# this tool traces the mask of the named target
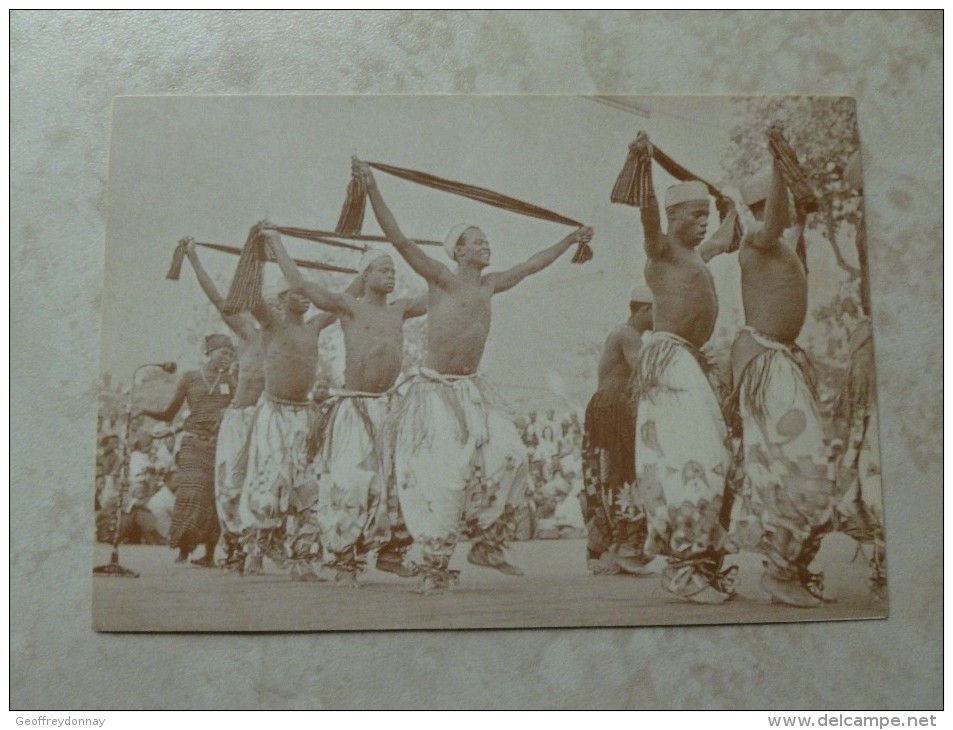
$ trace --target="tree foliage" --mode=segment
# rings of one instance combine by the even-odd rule
[[[860,196],[844,180],[844,171],[852,155],[859,147],[854,99],[847,97],[767,97],[740,100],[741,109],[740,120],[731,132],[729,148],[722,164],[730,179],[739,182],[772,164],[764,134],[772,123],[782,123],[786,137],[794,149],[820,201],[819,211],[807,218],[807,229],[819,231],[829,242],[838,265],[856,279],[860,279],[866,258],[862,242],[854,232],[861,230],[863,213]],[[849,240],[858,248],[859,267],[843,256],[841,240]]]

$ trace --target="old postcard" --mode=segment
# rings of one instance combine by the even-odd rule
[[[887,581],[860,156],[854,100],[834,97],[120,97],[114,100],[103,299],[102,364],[94,507],[93,627],[105,631],[282,631],[619,626],[814,621],[886,617]]]

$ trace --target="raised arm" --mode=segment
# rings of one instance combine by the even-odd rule
[[[308,324],[315,329],[316,333],[320,333],[324,329],[331,325],[339,319],[339,314],[330,312],[325,312],[316,315],[309,320]],[[364,288],[364,281],[363,276],[359,273],[344,291],[344,293],[357,299],[363,296]]]
[[[790,224],[788,206],[789,208],[787,190],[776,159],[773,164],[771,182],[766,200],[762,227],[754,235],[747,237],[747,245],[757,248],[766,249],[779,245],[782,235]]]
[[[332,292],[319,284],[305,280],[300,271],[284,247],[279,232],[273,229],[263,229],[263,235],[267,238],[267,243],[289,285],[292,290],[300,291],[319,308],[336,316],[350,315],[353,310],[352,306],[354,299],[350,294],[345,294]]]
[[[735,225],[738,217],[736,210],[732,209],[726,216],[724,220],[716,231],[697,248],[698,252],[703,261],[708,262],[717,255],[733,251]]]
[[[491,274],[486,276],[493,284],[495,293],[503,292],[511,288],[530,275],[539,272],[553,263],[572,246],[576,244],[586,243],[591,240],[594,231],[589,227],[580,227],[552,246],[534,255],[524,262],[513,267],[507,271]]]
[[[224,321],[233,332],[241,338],[247,340],[255,337],[255,328],[251,317],[246,314],[227,315],[223,311],[224,300],[214,283],[199,260],[195,240],[190,237],[186,239],[186,254],[195,273],[201,288],[211,303],[216,307]]]
[[[769,240],[778,241],[783,233],[790,225],[788,193],[776,158],[773,163],[771,186],[767,197],[765,213],[765,235]]]
[[[415,272],[431,283],[438,284],[446,282],[452,274],[446,266],[425,254],[419,245],[404,236],[389,208],[384,201],[377,186],[372,170],[368,164],[356,158],[352,158],[352,169],[355,174],[362,176],[375,215],[386,237]]]
[[[157,411],[146,409],[142,409],[132,414],[133,420],[141,414],[155,420],[168,423],[172,421],[181,408],[186,398],[188,386],[188,381],[193,373],[187,373],[182,376],[178,383],[174,394],[172,400],[167,408],[161,411]]]
[[[428,309],[429,296],[425,294],[415,298],[401,300],[404,304],[404,318],[405,320],[422,316],[426,314]]]
[[[643,231],[645,253],[649,259],[656,260],[664,257],[668,251],[666,239],[661,229],[660,213],[652,178],[651,164],[648,168],[645,182],[647,199],[645,205],[639,209]],[[644,149],[646,154],[651,158],[652,151],[647,133],[639,131],[633,145]]]

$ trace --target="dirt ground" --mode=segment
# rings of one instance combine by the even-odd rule
[[[674,599],[660,588],[658,574],[639,578],[623,576],[593,577],[586,571],[584,539],[540,540],[516,543],[510,551],[510,560],[526,571],[524,577],[512,577],[466,563],[467,544],[460,544],[450,567],[463,571],[453,593],[427,597],[412,592],[416,579],[402,579],[369,568],[358,588],[326,583],[291,582],[286,573],[267,562],[265,575],[244,577],[223,574],[220,570],[173,564],[173,552],[165,546],[121,546],[119,563],[141,574],[137,579],[93,576],[93,628],[108,631],[312,631],[389,629],[623,626],[813,621],[887,617],[887,601],[872,598],[867,585],[869,569],[861,557],[854,560],[855,543],[841,533],[827,536],[813,568],[825,572],[826,593],[837,601],[811,610],[773,604],[760,587],[761,560],[755,553],[732,556],[729,562],[739,566],[737,599],[719,606],[697,606]],[[96,545],[96,566],[109,562],[110,546]]]

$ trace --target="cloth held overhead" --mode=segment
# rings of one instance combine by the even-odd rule
[[[629,148],[627,158],[611,192],[610,201],[641,208],[647,204],[650,179],[650,166],[653,159],[670,175],[680,181],[696,180],[704,184],[710,194],[717,199],[724,197],[718,189],[672,159],[655,145],[651,145],[651,152],[647,154],[646,149],[633,144]]]
[[[438,177],[424,172],[371,162],[370,167],[414,183],[471,199],[495,207],[531,217],[575,227],[583,226],[580,222],[546,209],[506,195],[484,188]],[[350,235],[359,234],[363,222],[366,203],[366,187],[362,178],[354,175],[348,185],[345,200],[336,230],[338,235]],[[582,243],[578,248],[572,260],[575,263],[582,263],[592,258],[592,252],[588,244]]]
[[[167,279],[176,280],[180,279],[182,263],[185,257],[187,243],[183,241],[178,244],[174,250],[171,264],[166,276]],[[295,259],[295,263],[301,268],[353,274],[357,273],[356,269],[314,261]],[[233,255],[241,255],[243,248],[214,243],[196,242],[196,246]],[[270,256],[269,261],[274,260]]]

